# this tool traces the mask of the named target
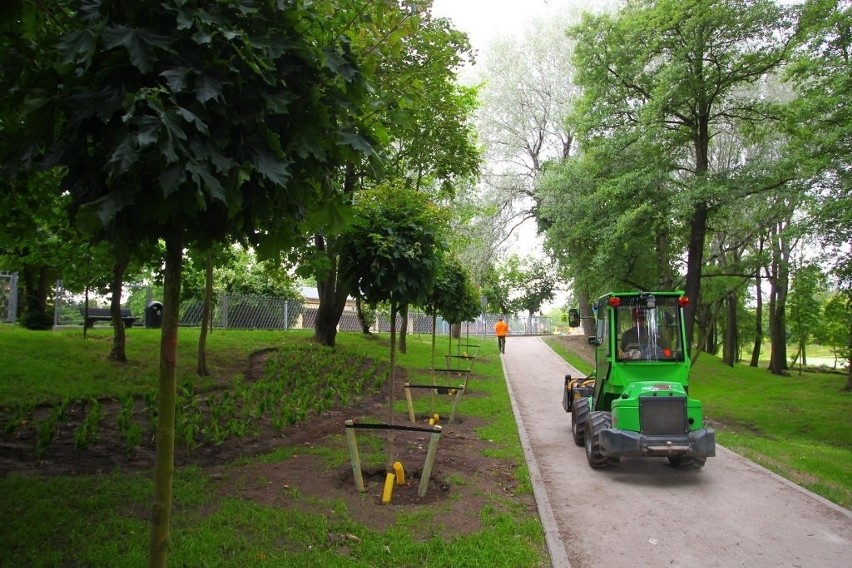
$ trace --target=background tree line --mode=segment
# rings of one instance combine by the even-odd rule
[[[516,231],[520,219],[533,218],[559,281],[569,284],[572,300],[590,317],[590,299],[612,290],[683,288],[690,298],[687,321],[694,356],[703,351],[719,353],[729,365],[750,351],[750,365],[758,365],[764,338],[770,339],[769,369],[778,375],[789,372],[788,343],[799,347],[807,317],[838,318],[846,333],[842,358],[852,357],[852,328],[850,159],[849,96],[852,8],[848,1],[816,0],[793,4],[762,0],[631,0],[534,24],[522,37],[500,40],[485,58],[483,105],[478,118],[490,159],[483,179],[502,225]],[[801,301],[815,265],[822,271],[827,305]]]

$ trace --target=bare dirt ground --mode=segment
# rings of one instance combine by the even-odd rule
[[[402,463],[406,474],[406,485],[395,487],[389,508],[380,503],[386,475],[385,468],[363,469],[366,494],[356,492],[352,467],[348,460],[342,465],[329,467],[316,452],[325,446],[347,456],[344,421],[373,422],[387,412],[387,391],[359,401],[349,408],[337,408],[280,431],[261,419],[259,435],[243,438],[230,438],[220,445],[204,444],[189,451],[176,447],[176,466],[196,465],[214,478],[219,493],[278,507],[318,508],[322,500],[343,500],[352,519],[381,531],[394,522],[394,511],[439,504],[442,514],[436,515],[439,526],[423,526],[423,530],[465,534],[480,530],[479,516],[487,495],[498,494],[522,503],[532,511],[536,506],[530,494],[517,495],[514,474],[517,463],[483,456],[483,450],[494,444],[479,438],[476,431],[484,422],[458,414],[453,424],[439,420],[443,428],[427,492],[423,498],[416,495],[431,434],[423,432],[397,432],[395,459]],[[118,430],[115,418],[121,408],[117,401],[102,400],[103,419],[98,428],[97,441],[84,450],[75,449],[73,438],[84,412],[72,405],[55,438],[40,456],[35,451],[37,435],[34,427],[22,426],[12,433],[0,432],[0,475],[78,475],[119,471],[141,473],[153,471],[154,445],[151,439],[129,451]],[[248,381],[263,372],[267,352],[259,352],[245,365],[236,365],[232,372],[245,372]],[[246,459],[285,449],[292,453],[292,457],[272,463]],[[428,410],[429,402],[415,392],[415,410]],[[472,374],[469,397],[477,396],[475,382],[483,378]],[[33,422],[49,414],[50,408],[37,409]],[[394,423],[410,425],[407,415],[397,415]],[[419,426],[426,426],[426,414],[417,415]],[[402,387],[398,386],[396,400],[404,400]],[[222,377],[222,384],[230,384],[230,376]],[[397,386],[405,381],[397,376]]]

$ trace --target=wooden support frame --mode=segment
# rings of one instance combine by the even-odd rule
[[[448,376],[455,376],[461,378],[463,378],[464,382],[463,384],[465,392],[469,392],[468,386],[469,378],[471,373],[470,369],[437,368],[438,369],[431,369],[432,373],[439,373]]]
[[[464,384],[457,387],[441,386],[421,384],[413,384],[405,382],[404,387],[410,423],[416,423],[416,420],[413,405],[413,400],[411,394],[411,389],[428,389],[432,390],[434,394],[448,394],[453,396],[453,401],[450,414],[447,421],[449,423],[453,422],[458,404],[465,389]]]
[[[473,362],[477,357],[468,355],[459,355],[445,354],[445,359],[446,367],[450,369],[458,368],[460,370],[464,370],[471,371]],[[458,366],[453,363],[458,363]]]
[[[461,343],[457,343],[456,346],[457,350],[460,352],[459,354],[467,353],[468,356],[474,357],[478,357],[478,351],[481,346],[477,344]]]
[[[366,491],[362,475],[360,458],[355,433],[355,429],[389,430],[423,432],[431,434],[429,445],[418,489],[418,497],[425,497],[434,462],[438,442],[442,433],[442,427],[438,425],[427,427],[421,427],[381,423],[363,424],[357,424],[352,420],[346,420],[345,425],[346,437],[357,491],[362,492]]]

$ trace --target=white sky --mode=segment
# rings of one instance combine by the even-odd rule
[[[456,29],[467,33],[476,55],[477,61],[482,61],[491,43],[499,37],[512,36],[521,38],[525,30],[533,21],[551,14],[558,14],[570,7],[593,8],[596,4],[609,3],[604,0],[433,0],[432,15],[438,17],[444,17],[450,19]],[[535,222],[529,221],[520,227],[508,244],[508,248],[522,256],[531,253],[537,257],[541,254],[539,240],[536,236]],[[542,307],[545,312],[553,306],[562,306],[565,301],[564,293],[557,293],[555,300]]]
[[[576,0],[434,0],[432,12],[434,16],[445,17],[451,20],[456,28],[467,33],[473,47],[481,55],[495,37],[503,35],[520,35],[526,25],[538,16],[557,11],[561,7],[576,3]]]

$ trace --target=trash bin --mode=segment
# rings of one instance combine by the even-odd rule
[[[162,303],[154,301],[148,304],[145,311],[145,328],[160,328],[162,324],[162,310],[163,308]]]

